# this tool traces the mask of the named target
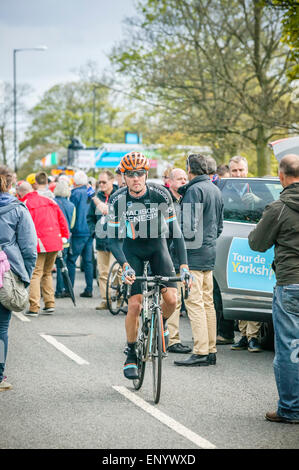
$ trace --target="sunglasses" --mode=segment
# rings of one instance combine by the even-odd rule
[[[109,182],[107,181],[98,181],[99,184],[106,184]]]
[[[139,178],[145,175],[146,174],[146,170],[138,170],[134,171],[126,171],[125,174],[127,177],[132,178],[137,177]]]

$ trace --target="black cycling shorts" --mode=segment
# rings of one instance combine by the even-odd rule
[[[172,277],[176,276],[175,270],[168,250],[167,243],[165,238],[149,239],[137,239],[133,240],[126,238],[123,245],[123,251],[129,264],[134,270],[137,276],[143,276],[144,270],[144,262],[149,261],[150,268],[151,272],[150,275],[158,275]],[[139,281],[135,281],[132,286],[131,291],[131,295],[142,294],[142,283]],[[166,282],[162,284],[168,287],[176,288],[178,285],[174,282]]]

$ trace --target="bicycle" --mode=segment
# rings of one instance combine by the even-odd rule
[[[137,355],[138,379],[133,380],[135,390],[139,390],[142,386],[144,379],[146,362],[152,362],[153,386],[153,391],[154,403],[158,403],[160,399],[162,378],[162,359],[167,356],[164,337],[162,312],[160,304],[161,290],[164,282],[180,282],[180,278],[176,277],[168,277],[156,275],[154,276],[139,276],[135,280],[143,282],[143,302],[136,349]],[[189,289],[188,284],[185,287],[185,298],[188,298]],[[127,294],[130,295],[130,287]]]
[[[112,315],[118,315],[121,311],[125,313],[125,311],[123,307],[126,302],[127,304],[127,285],[122,282],[121,277],[122,273],[122,269],[118,262],[114,261],[110,268],[108,275],[106,287],[106,300],[108,308]]]

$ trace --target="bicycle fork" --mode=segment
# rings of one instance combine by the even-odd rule
[[[166,350],[164,334],[163,319],[160,303],[160,298],[159,293],[155,293],[154,300],[154,302],[151,308],[152,312],[151,313],[151,319],[150,336],[150,340],[149,345],[150,343],[149,353],[151,356],[152,352],[152,342],[154,330],[154,323],[157,313],[155,312],[159,311],[159,316],[157,319],[157,321],[161,322],[162,343],[162,348],[163,356],[166,356]]]

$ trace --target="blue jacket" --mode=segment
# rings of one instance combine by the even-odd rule
[[[76,187],[71,192],[70,200],[74,205],[76,209],[76,221],[74,226],[72,229],[72,237],[89,237],[91,236],[89,228],[87,222],[87,216],[89,209],[90,204],[90,200],[87,193],[87,185]]]
[[[34,224],[30,214],[26,206],[8,193],[0,193],[0,246],[6,254],[13,272],[18,275],[20,279],[24,282],[26,286],[30,284],[30,280],[35,266],[37,255],[37,237]]]
[[[75,207],[73,203],[69,201],[67,197],[55,196],[54,200],[59,206],[63,213],[68,223],[69,230],[71,230],[71,225],[73,218]]]

